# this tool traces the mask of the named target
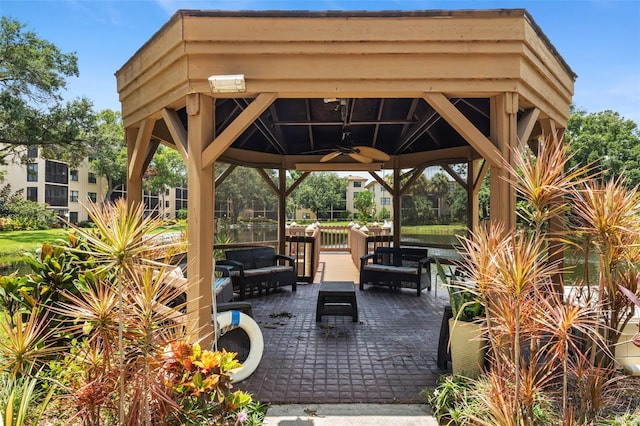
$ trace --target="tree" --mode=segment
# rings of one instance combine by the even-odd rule
[[[216,205],[216,209],[229,211],[227,218],[234,224],[237,220],[241,211],[248,208],[261,208],[265,210],[273,210],[277,204],[277,198],[269,188],[255,169],[246,167],[237,167],[221,184],[216,187],[215,191]],[[216,176],[226,169],[218,163],[216,166]]]
[[[86,136],[94,130],[95,118],[91,104],[85,97],[63,104],[60,91],[66,88],[65,78],[79,75],[75,53],[64,54],[53,44],[41,39],[33,31],[25,31],[25,26],[16,20],[1,16],[0,21],[0,142],[3,146],[0,150],[0,162],[6,162],[7,156],[15,154],[25,159],[26,146],[38,146],[42,157],[52,159],[66,161],[75,166],[87,156],[89,145]]]
[[[596,113],[587,113],[583,110],[573,110],[567,125],[566,137],[570,144],[571,153],[574,155],[570,163],[571,166],[593,164],[596,170],[602,173],[602,177],[606,179],[619,177],[624,169],[625,183],[629,186],[640,184],[640,133],[635,122],[623,118],[616,112],[609,110]]]
[[[341,211],[344,207],[344,195],[347,186],[346,179],[340,177],[335,173],[322,172],[320,173],[313,173],[306,178],[293,193],[294,199],[298,206],[303,208],[307,208],[313,211],[317,217],[322,217],[322,212],[326,212],[332,209]]]
[[[176,150],[160,145],[157,149],[144,176],[144,186],[147,191],[154,194],[160,192],[164,193],[164,188],[169,187],[185,186],[187,173],[182,157]]]
[[[124,182],[127,175],[127,156],[126,147],[124,143],[124,133],[119,111],[105,110],[97,114],[97,120],[95,129],[91,136],[91,140],[95,141],[94,148],[91,154],[92,159],[90,163],[90,167],[96,175],[105,178],[107,182],[107,191],[105,195],[105,201],[111,200],[111,195],[116,186]]]
[[[178,151],[164,146],[165,145],[159,145],[143,177],[143,185],[145,190],[152,194],[158,194],[160,198],[160,206],[157,211],[162,215],[165,208],[165,197],[167,187],[185,186],[187,173],[185,165],[181,156]]]
[[[369,220],[375,213],[374,196],[372,192],[366,191],[362,191],[355,195],[354,202],[354,207],[359,211],[359,215],[361,219],[365,220]]]

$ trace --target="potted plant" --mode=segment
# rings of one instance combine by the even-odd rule
[[[469,376],[478,376],[484,361],[485,340],[482,338],[484,307],[478,295],[474,292],[469,283],[465,283],[461,275],[454,275],[449,280],[441,264],[436,262],[438,277],[447,285],[453,317],[449,321],[449,344],[451,356],[453,374],[463,373]]]

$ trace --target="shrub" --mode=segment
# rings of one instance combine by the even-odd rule
[[[48,229],[58,223],[58,216],[54,211],[47,209],[45,205],[34,202],[21,198],[14,198],[6,207],[6,217],[11,220],[13,230],[29,230]]]

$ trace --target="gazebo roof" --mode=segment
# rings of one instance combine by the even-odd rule
[[[455,128],[426,94],[443,93],[472,126],[488,139],[491,131],[491,97],[502,92],[518,93],[518,116],[532,108],[540,110],[540,116],[561,123],[567,122],[575,75],[524,9],[505,10],[340,12],[274,11],[249,11],[235,12],[180,10],[116,73],[125,127],[135,126],[143,119],[157,116],[152,137],[169,145],[176,144],[160,112],[165,108],[174,109],[183,126],[188,127],[186,95],[196,93],[215,98],[215,130],[221,134],[248,106],[258,93],[274,93],[277,97],[221,154],[217,160],[243,165],[289,169],[317,163],[316,169],[358,170],[358,162],[345,155],[332,160],[330,165],[318,165],[320,158],[340,144],[347,129],[353,145],[375,147],[390,155],[398,167],[413,167],[430,162],[473,159],[483,156],[483,149],[469,143],[467,135]],[[218,74],[244,74],[247,92],[212,96],[207,78]],[[530,135],[541,134],[539,126]]]

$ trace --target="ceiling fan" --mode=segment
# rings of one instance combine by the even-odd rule
[[[359,162],[364,163],[371,163],[375,160],[384,162],[390,160],[390,156],[381,150],[372,147],[364,146],[354,146],[349,127],[351,113],[355,103],[343,98],[341,99],[325,99],[325,103],[337,101],[336,111],[340,111],[343,123],[342,128],[342,137],[341,142],[337,144],[336,148],[321,158],[319,162],[327,162],[342,155],[347,155]]]
[[[320,162],[327,162],[342,155],[347,155],[359,162],[364,163],[371,163],[375,160],[384,162],[390,160],[390,156],[381,150],[372,147],[364,146],[354,146],[348,128],[344,128],[343,133],[342,140],[333,151],[321,157]]]

